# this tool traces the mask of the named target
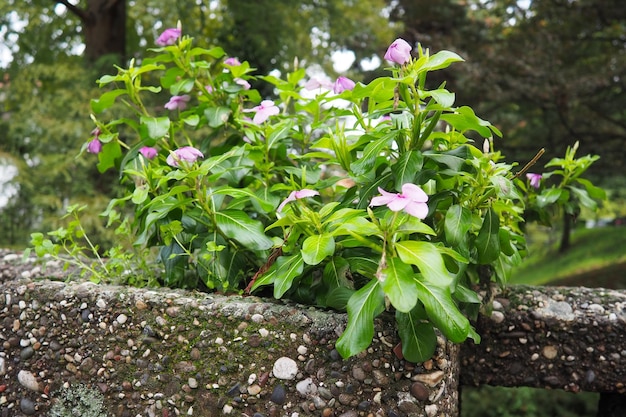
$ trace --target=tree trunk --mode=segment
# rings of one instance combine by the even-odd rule
[[[570,238],[571,236],[571,230],[573,219],[573,215],[566,213],[564,213],[563,218],[563,229],[559,248],[559,252],[562,253],[566,252],[570,248],[571,242]]]
[[[124,60],[126,52],[126,0],[88,0],[87,14],[88,18],[84,23],[83,27],[85,34],[85,56],[90,62],[94,62],[99,58],[106,55],[116,55],[120,61]]]
[[[86,8],[82,9],[69,3],[67,0],[60,0],[56,3],[61,3],[67,7],[69,11],[79,17],[82,23],[82,29],[84,34],[85,48],[84,56],[90,63],[94,63],[103,56],[112,55],[121,63],[125,59],[126,53],[126,0],[87,0]]]

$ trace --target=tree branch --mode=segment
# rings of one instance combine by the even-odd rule
[[[82,22],[86,22],[88,19],[88,15],[85,10],[79,8],[70,3],[66,0],[54,0],[55,3],[64,5],[68,10],[79,18]]]

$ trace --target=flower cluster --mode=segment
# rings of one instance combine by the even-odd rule
[[[167,29],[156,39],[158,55],[98,80],[102,88],[112,87],[91,103],[96,127],[84,148],[97,156],[99,170],[119,169],[127,194],[111,202],[105,214],[111,224],[131,209],[134,247],[157,253],[163,269],[161,285],[191,287],[201,281],[203,287],[223,292],[254,292],[271,285],[274,295],[348,311],[348,324],[336,347],[346,357],[366,349],[372,339],[374,318],[387,308],[395,309],[404,357],[415,362],[427,359],[434,349],[437,329],[453,342],[480,338],[473,330],[463,308],[480,302],[472,289],[481,282],[505,283],[511,269],[520,262],[526,247],[521,226],[527,205],[545,213],[551,204],[584,193],[599,195],[590,183],[580,180],[574,193],[567,190],[590,162],[578,163],[571,154],[565,160],[552,163],[568,176],[557,188],[550,174],[527,174],[526,182],[491,148],[500,131],[465,106],[454,106],[454,94],[442,87],[432,90],[425,89],[424,76],[463,60],[451,51],[430,52],[397,38],[384,53],[391,74],[364,84],[339,75],[334,82],[317,76],[307,79],[304,68],[288,74],[285,80],[272,76],[254,78],[274,85],[275,97],[264,98],[250,85],[252,68],[246,60],[226,55],[222,48],[196,48],[180,27]],[[107,110],[119,103],[131,107],[134,115],[107,121]],[[143,86],[142,79],[160,79],[159,86]]]

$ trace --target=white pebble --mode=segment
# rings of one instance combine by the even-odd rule
[[[256,323],[262,323],[264,320],[264,316],[260,314],[257,313],[252,315],[251,320]]]
[[[220,345],[221,345],[225,342],[224,341],[221,337],[217,337],[215,340],[215,344]]]
[[[102,299],[98,299],[96,303],[96,306],[101,309],[105,309],[107,306],[107,305],[106,301]]]
[[[36,377],[30,372],[24,370],[20,370],[18,374],[18,380],[21,385],[26,388],[32,391],[39,391],[39,384]]]
[[[116,320],[119,324],[123,324],[127,322],[128,318],[125,314],[119,314]]]
[[[228,414],[232,413],[233,409],[233,407],[228,404],[225,404],[222,410],[223,414]]]
[[[299,347],[298,345],[297,352],[301,355],[306,355],[306,354],[308,351],[307,347],[300,345]]]
[[[269,335],[269,331],[266,329],[264,328],[259,329],[258,331],[262,338],[263,337],[267,337]]]
[[[248,379],[248,383],[249,385],[253,384],[256,380],[257,379],[257,375],[255,373],[251,373]]]
[[[296,389],[301,395],[306,396],[312,395],[316,393],[317,391],[317,387],[313,382],[311,378],[307,378],[298,382],[296,385]]]
[[[273,373],[276,378],[280,379],[289,380],[294,379],[298,371],[298,367],[296,362],[292,359],[287,357],[282,357],[277,359],[273,367]]]

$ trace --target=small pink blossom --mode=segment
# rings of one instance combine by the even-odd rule
[[[169,110],[173,110],[177,109],[184,110],[186,107],[191,97],[188,95],[183,95],[179,96],[172,96],[168,102],[164,106],[165,108]]]
[[[235,57],[229,57],[224,60],[224,64],[231,66],[237,66],[241,65],[241,62]]]
[[[314,90],[320,88],[325,88],[330,90],[333,89],[334,85],[329,81],[315,77],[312,77],[310,80],[305,83],[304,88],[309,91]]]
[[[241,78],[234,78],[234,82],[242,87],[243,87],[244,90],[249,90],[251,87],[250,83],[247,81]]]
[[[526,176],[527,177],[529,181],[531,186],[535,188],[539,188],[540,186],[540,182],[542,178],[542,174],[531,173],[527,173]]]
[[[205,158],[202,152],[195,148],[190,146],[184,146],[170,153],[170,154],[166,159],[167,164],[173,167],[178,167],[180,162],[184,162],[190,164],[195,162],[199,158]]]
[[[385,60],[393,62],[397,64],[402,65],[406,63],[410,60],[412,47],[409,43],[402,39],[398,38],[390,45],[384,56]]]
[[[378,206],[385,205],[391,210],[396,212],[402,210],[411,215],[418,218],[423,219],[428,215],[428,207],[426,203],[428,200],[428,195],[417,185],[411,183],[407,183],[402,186],[402,193],[389,193],[379,187],[378,189],[382,196],[373,197],[370,203],[370,206]]]
[[[256,124],[260,124],[267,120],[270,116],[274,115],[278,115],[280,112],[279,108],[276,106],[272,100],[263,100],[260,105],[248,110],[243,110],[246,112],[257,112],[254,116],[252,121]]]
[[[178,39],[180,38],[181,34],[181,30],[177,28],[169,28],[164,30],[154,43],[159,46],[166,46],[175,44]]]
[[[96,137],[88,143],[87,148],[87,152],[94,154],[99,154],[102,150],[102,142]]]
[[[214,88],[210,85],[208,85],[206,86],[205,87],[206,90],[209,94],[214,92]]]
[[[140,148],[139,151],[146,159],[151,160],[155,158],[158,152],[155,148],[151,147],[143,146],[145,147]]]
[[[355,82],[348,78],[344,76],[339,76],[334,84],[333,89],[334,93],[339,94],[343,92],[343,91],[350,90],[354,89],[355,85]]]
[[[280,213],[287,203],[300,199],[314,196],[319,195],[319,192],[314,190],[308,189],[304,189],[297,191],[292,191],[289,195],[277,208],[277,212]]]

